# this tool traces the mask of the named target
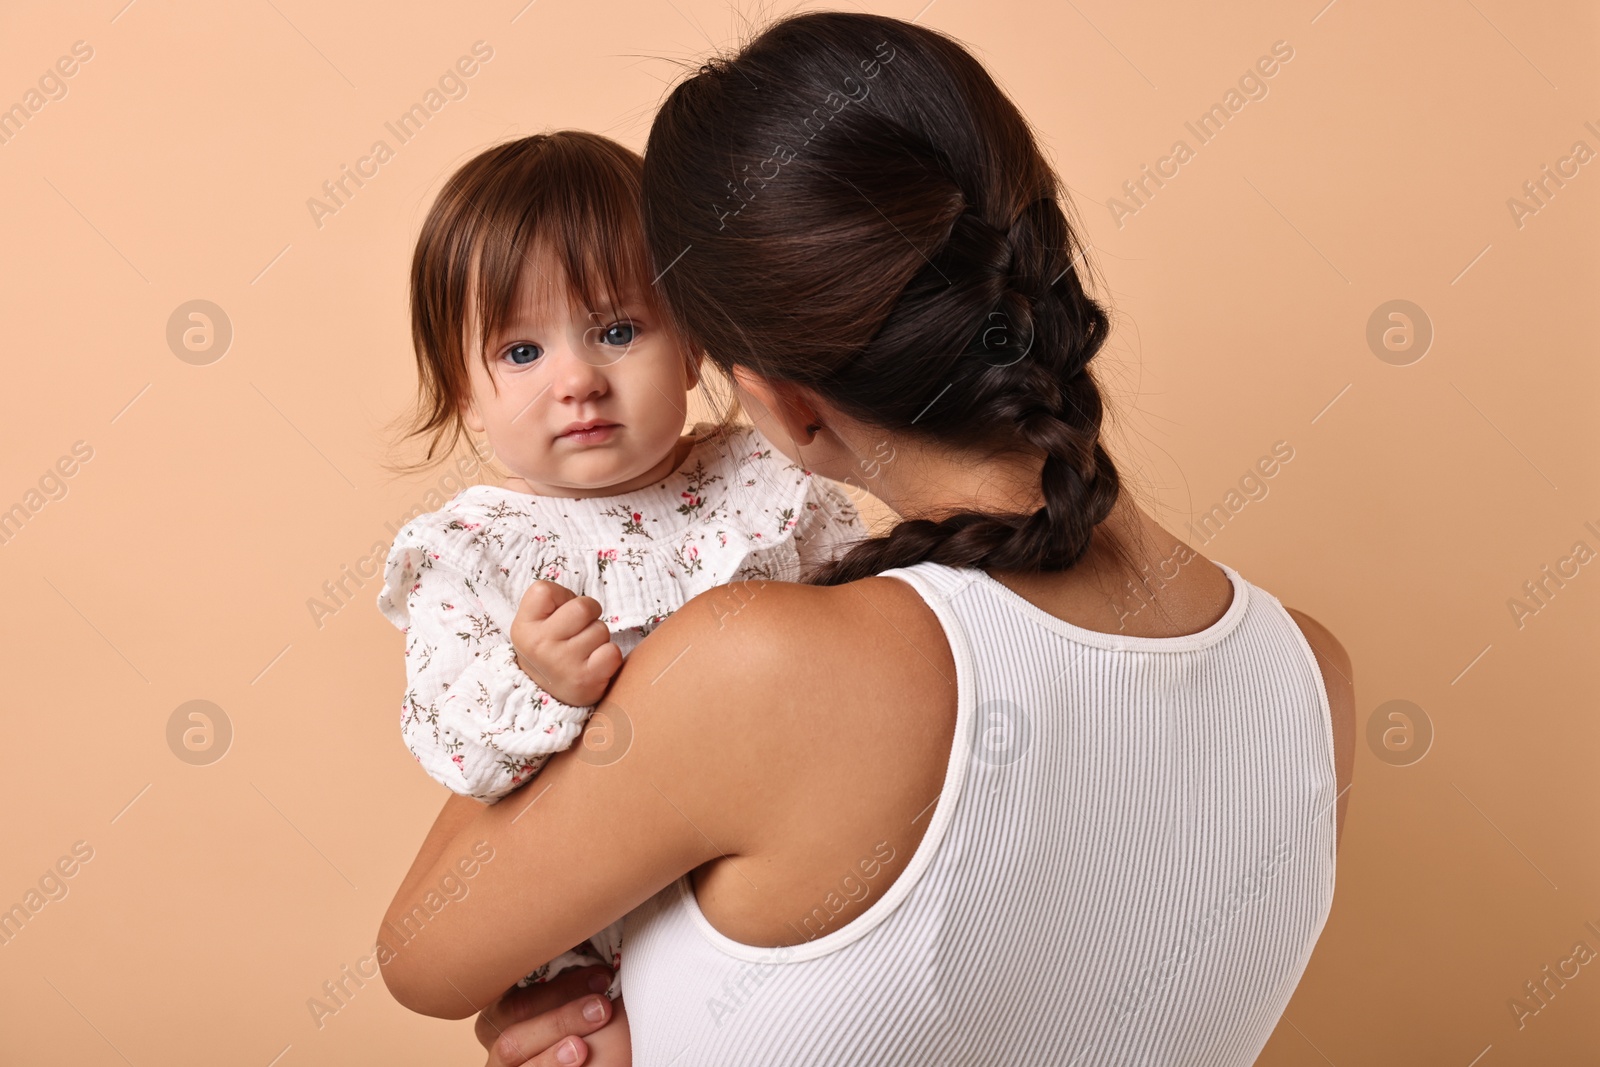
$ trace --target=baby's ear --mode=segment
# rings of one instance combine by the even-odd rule
[[[476,405],[471,395],[459,400],[458,410],[462,420],[469,429],[477,433],[485,432],[483,421],[478,413]]]

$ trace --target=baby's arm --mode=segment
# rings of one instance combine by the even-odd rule
[[[519,663],[517,650],[500,621],[515,627],[515,613],[502,592],[472,578],[468,570],[415,545],[390,565],[405,568],[397,594],[406,602],[408,686],[402,709],[402,733],[408,747],[428,774],[457,793],[492,803],[531,778],[551,755],[568,747],[579,735],[592,707],[564,703],[536,684]]]

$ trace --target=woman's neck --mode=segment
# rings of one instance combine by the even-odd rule
[[[834,435],[840,449],[850,453],[855,476],[848,480],[871,493],[902,518],[939,520],[950,515],[965,512],[1030,514],[1045,504],[1040,481],[1044,457],[1016,451],[956,451],[937,443],[897,437],[892,443],[880,443],[882,438],[847,430],[844,437]]]
[[[819,471],[855,471],[853,478],[840,478],[869,491],[902,519],[927,519],[935,521],[964,512],[991,514],[1032,514],[1045,504],[1041,480],[1043,456],[1000,449],[955,450],[934,442],[898,437],[887,441],[882,433],[829,413],[836,430],[821,434],[804,451],[817,453]],[[1128,560],[1148,553],[1152,543],[1169,547],[1175,539],[1148,516],[1125,485],[1107,517],[1097,528],[1089,546],[1074,570],[1102,585],[1117,587],[1134,574]]]

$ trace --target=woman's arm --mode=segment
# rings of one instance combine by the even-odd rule
[[[535,782],[488,809],[457,797],[447,802],[385,917],[385,928],[410,935],[380,962],[389,988],[402,1004],[424,1014],[461,1019],[486,1007],[538,962],[549,959],[630,911],[681,875],[718,856],[741,856],[760,845],[761,827],[774,825],[773,812],[794,809],[795,778],[772,772],[805,745],[804,694],[795,692],[793,634],[810,631],[820,590],[769,582],[754,602],[740,601],[724,587],[695,597],[632,653],[595,716],[616,739],[601,757],[585,741],[552,759]],[[442,899],[435,890],[465,856],[481,860],[460,898]],[[740,624],[725,625],[735,612]]]
[[[440,861],[448,845],[460,835],[478,813],[485,809],[483,804],[471,798],[460,795],[453,795],[448,798],[421,845],[417,856],[395,895],[395,903],[404,900],[421,902],[427,891],[439,883],[438,873],[450,865],[451,860]],[[386,915],[386,922],[393,917],[394,908],[391,904],[390,915]]]

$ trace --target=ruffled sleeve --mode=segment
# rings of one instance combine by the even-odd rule
[[[423,569],[431,565],[437,554],[431,556],[426,552],[412,525],[408,525],[400,531],[386,559],[382,586],[377,598],[377,605],[381,614],[400,630],[405,631],[410,624],[410,597],[418,588],[418,580]]]
[[[427,774],[457,793],[493,803],[535,775],[549,756],[572,745],[593,708],[565,705],[543,690],[521,669],[508,635],[517,605],[492,566],[474,566],[452,543],[452,534],[473,528],[458,521],[441,525],[432,515],[403,528],[388,557],[379,607],[384,616],[406,633],[406,689],[401,706],[401,732],[407,746]]]

